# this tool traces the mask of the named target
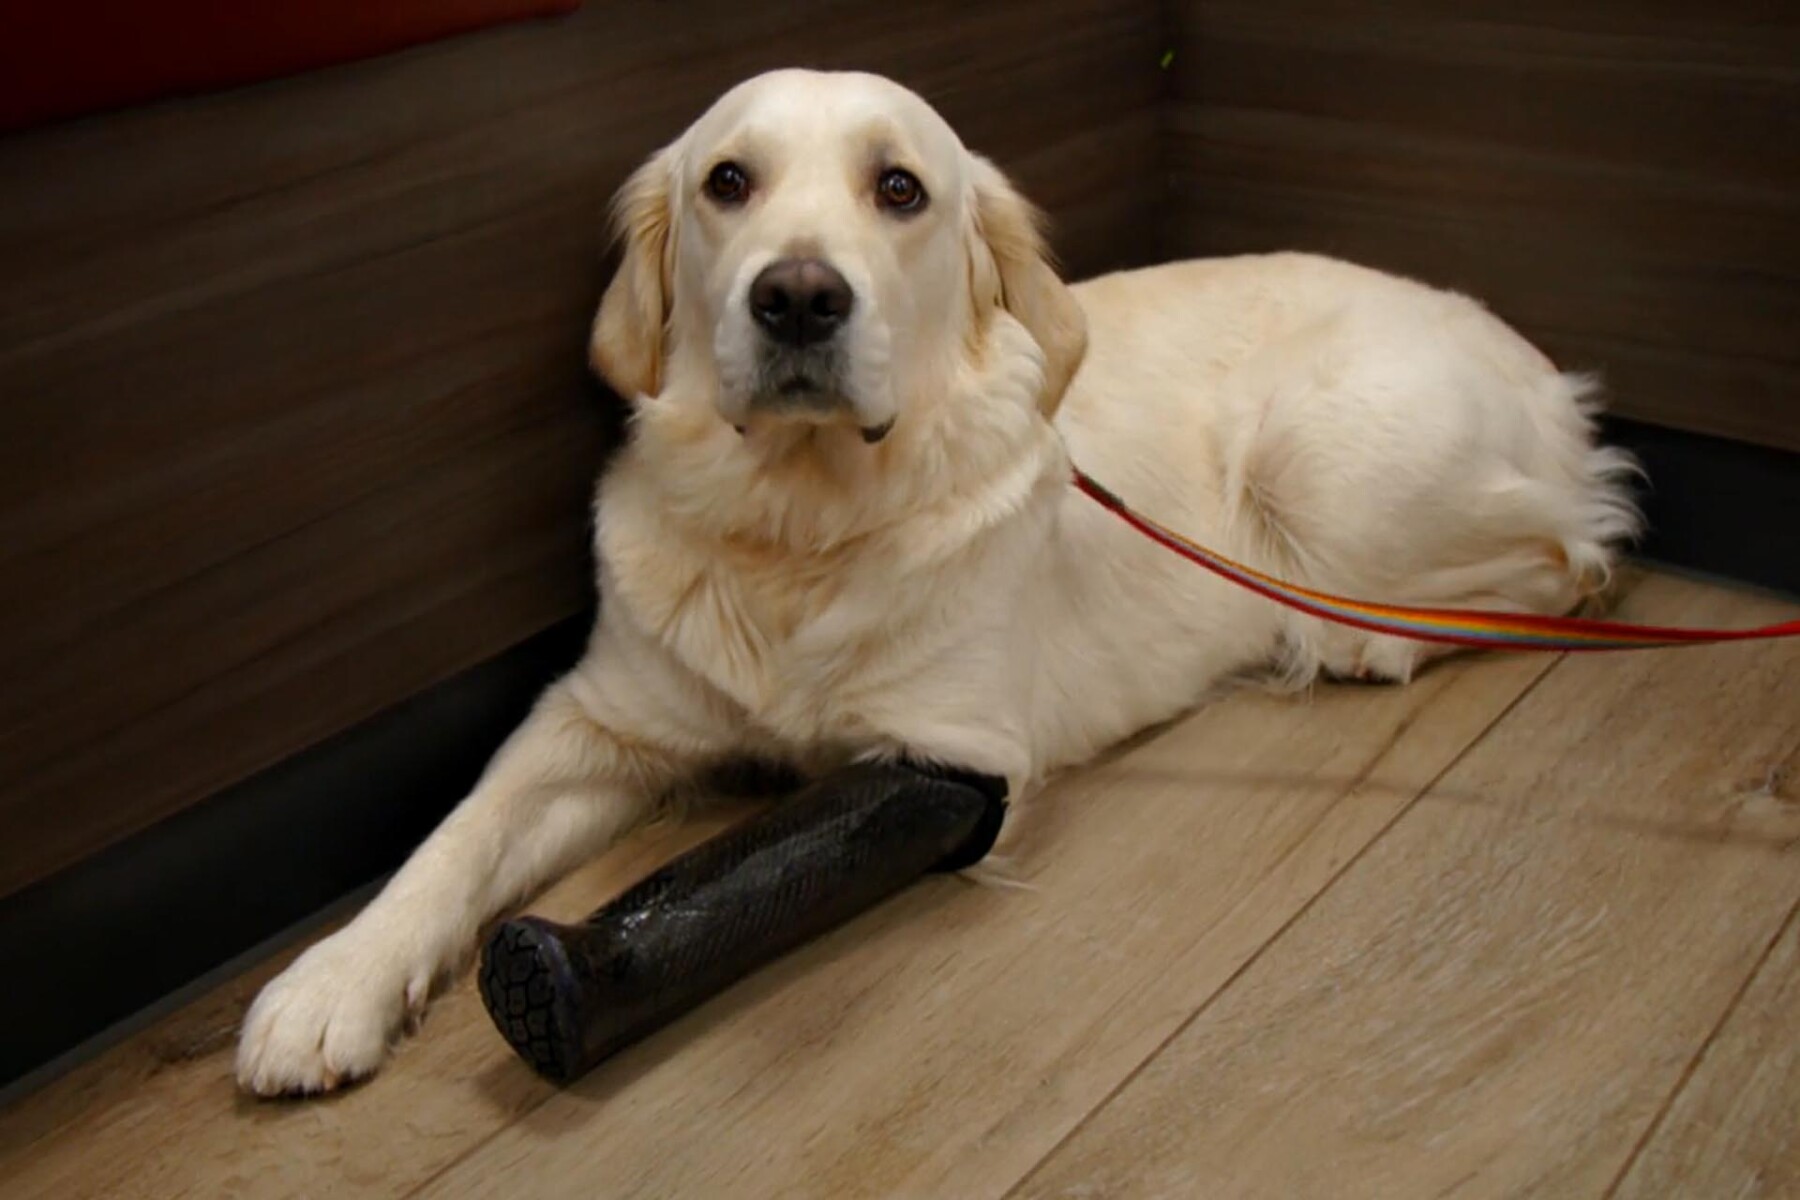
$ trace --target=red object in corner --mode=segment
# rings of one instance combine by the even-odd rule
[[[87,0],[0,0],[0,130],[12,130],[60,118],[172,96],[241,85],[381,54],[500,23],[574,12],[581,0]]]

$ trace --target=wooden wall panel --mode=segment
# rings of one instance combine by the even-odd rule
[[[1155,242],[1159,24],[1156,4],[1023,0],[978,5],[608,0],[563,23],[503,30],[279,83],[52,127],[0,140],[0,874],[2,896],[520,641],[587,603],[585,497],[608,435],[582,360],[586,324],[603,283],[601,214],[610,191],[633,166],[739,77],[776,65],[858,66],[899,76],[937,102],[970,142],[1007,165],[1057,220],[1059,249],[1077,274],[1149,259]]]
[[[1421,0],[1176,0],[1176,83],[1167,144],[1177,193],[1165,230],[1172,253],[1209,255],[1294,246],[1340,254],[1479,294],[1568,365],[1603,371],[1619,413],[1674,427],[1800,450],[1800,109],[1800,7],[1772,0],[1726,0],[1710,6],[1663,0],[1489,0],[1448,6]]]

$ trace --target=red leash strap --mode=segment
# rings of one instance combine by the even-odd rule
[[[1074,482],[1081,491],[1147,537],[1197,565],[1248,590],[1315,617],[1375,632],[1423,641],[1481,648],[1586,652],[1685,646],[1752,640],[1770,640],[1800,636],[1800,619],[1743,630],[1662,627],[1603,620],[1475,610],[1455,610],[1371,603],[1304,588],[1257,571],[1210,550],[1139,513],[1113,493],[1076,468]]]

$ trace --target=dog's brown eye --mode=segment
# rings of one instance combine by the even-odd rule
[[[750,189],[750,181],[745,171],[736,163],[727,161],[717,164],[708,175],[706,186],[708,193],[715,200],[723,204],[738,204],[747,199]]]
[[[883,172],[878,180],[877,191],[879,201],[884,207],[903,212],[916,211],[924,205],[926,196],[923,186],[915,175],[903,169],[893,168]]]

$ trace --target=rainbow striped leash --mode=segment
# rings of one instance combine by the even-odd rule
[[[1659,627],[1603,620],[1475,610],[1455,610],[1372,603],[1303,588],[1245,566],[1198,544],[1135,511],[1119,497],[1077,468],[1074,481],[1079,489],[1141,533],[1188,560],[1239,586],[1309,615],[1374,632],[1422,641],[1478,648],[1582,652],[1647,649],[1800,636],[1800,620],[1741,630]]]

